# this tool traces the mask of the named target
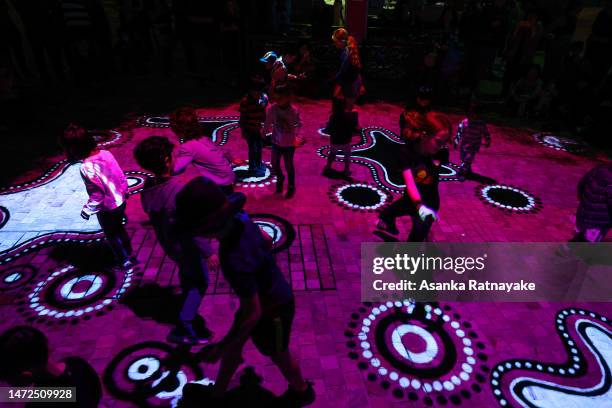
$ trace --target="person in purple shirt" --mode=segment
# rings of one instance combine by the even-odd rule
[[[170,116],[170,125],[173,131],[183,143],[178,148],[174,160],[172,174],[184,173],[191,164],[197,174],[208,178],[218,185],[226,194],[232,194],[235,177],[231,164],[229,153],[224,151],[204,136],[195,111],[191,108],[181,108]]]

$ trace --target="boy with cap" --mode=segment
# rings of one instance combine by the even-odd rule
[[[226,197],[213,182],[201,177],[193,179],[177,196],[176,203],[179,224],[192,234],[216,238],[219,242],[219,256],[223,275],[241,301],[231,328],[220,341],[203,349],[200,354],[204,361],[213,362],[222,361],[214,387],[214,395],[222,398],[233,375],[241,363],[243,347],[249,337],[261,353],[270,357],[289,383],[289,388],[281,397],[283,406],[307,406],[315,400],[312,384],[305,381],[300,368],[288,348],[292,324],[295,312],[295,302],[291,288],[276,263],[270,251],[270,246],[258,227],[242,209],[247,199],[243,193],[235,193]]]
[[[201,333],[196,332],[193,324],[204,295],[208,286],[208,267],[218,268],[218,258],[213,253],[208,239],[183,232],[177,226],[176,196],[187,183],[188,179],[171,175],[173,164],[172,153],[175,146],[164,136],[151,136],[140,142],[134,150],[135,159],[141,167],[154,173],[154,177],[147,180],[141,196],[143,210],[148,214],[158,240],[166,254],[177,263],[180,283],[184,299],[177,325],[168,335],[167,341],[189,345],[206,344],[213,335],[207,328]]]

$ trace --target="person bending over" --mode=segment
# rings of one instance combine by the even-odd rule
[[[231,163],[231,157],[228,152],[223,150],[206,137],[204,137],[198,118],[194,109],[190,108],[182,108],[174,112],[170,117],[170,126],[179,139],[183,142],[177,150],[172,173],[177,174],[184,173],[189,165],[192,165],[199,175],[205,176],[220,186],[221,189],[229,195],[233,190],[233,185],[235,178]]]
[[[227,389],[232,377],[241,363],[244,344],[250,338],[261,353],[270,357],[289,383],[289,388],[281,397],[283,403],[279,406],[306,406],[315,400],[312,384],[304,380],[300,367],[289,350],[289,343],[295,310],[295,300],[290,286],[283,275],[270,251],[270,242],[264,238],[259,228],[242,209],[247,199],[243,193],[235,193],[227,197],[211,182],[203,178],[195,178],[177,195],[178,222],[194,234],[208,236],[219,240],[219,256],[223,275],[233,291],[239,298],[240,304],[229,332],[218,342],[202,349],[200,355],[203,360],[212,363],[222,360],[214,388],[215,397],[221,398]]]
[[[191,345],[207,343],[212,336],[211,330],[205,329],[199,333],[194,329],[194,321],[198,315],[197,313],[209,283],[208,268],[218,268],[218,257],[213,253],[208,239],[183,232],[176,225],[177,214],[176,197],[188,182],[188,178],[181,176],[171,176],[171,170],[174,166],[172,153],[175,146],[165,137],[151,136],[139,143],[134,150],[135,159],[142,168],[153,173],[154,177],[147,180],[141,195],[142,207],[149,217],[159,243],[165,252],[178,266],[179,279],[184,299],[178,318],[177,326],[169,332],[167,340],[175,343]]]
[[[449,153],[445,147],[450,138],[452,127],[448,118],[442,114],[431,112],[425,116],[425,121],[417,139],[405,145],[399,156],[398,165],[402,172],[406,187],[406,191],[403,196],[380,212],[377,228],[393,235],[399,234],[396,224],[396,217],[408,215],[412,218],[412,228],[407,240],[411,242],[421,242],[426,240],[432,225],[438,218],[437,212],[440,206],[440,198],[438,189],[439,181],[439,166],[448,162]]]

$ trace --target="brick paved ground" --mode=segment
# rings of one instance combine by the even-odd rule
[[[318,407],[379,407],[464,405],[478,407],[499,405],[490,383],[492,368],[505,359],[524,359],[564,365],[569,355],[555,327],[556,313],[567,306],[580,307],[612,318],[612,307],[608,304],[570,305],[540,303],[520,304],[454,304],[441,311],[463,325],[477,358],[468,379],[452,386],[454,369],[437,378],[364,366],[357,335],[363,318],[372,312],[360,303],[359,243],[377,239],[371,234],[377,214],[347,210],[330,201],[327,192],[335,182],[320,176],[324,161],[315,151],[329,141],[316,131],[324,124],[329,107],[327,102],[300,101],[306,144],[297,150],[297,195],[288,201],[273,194],[273,186],[240,187],[248,196],[247,210],[252,213],[272,214],[290,221],[296,234],[288,249],[276,254],[298,297],[292,345],[307,378],[315,380]],[[435,242],[524,242],[565,241],[571,236],[576,203],[575,187],[580,177],[599,160],[597,153],[581,156],[555,150],[535,142],[528,131],[491,126],[494,145],[478,154],[474,168],[478,173],[524,190],[541,200],[542,210],[532,214],[512,214],[485,204],[475,196],[476,182],[446,182],[441,185],[442,206],[439,220],[432,231]],[[0,197],[0,205],[9,209],[10,219],[0,231],[0,248],[3,252],[0,268],[2,280],[16,271],[33,275],[29,287],[6,283],[0,287],[0,329],[26,322],[38,306],[53,310],[46,302],[59,295],[48,288],[63,275],[62,268],[69,264],[91,269],[90,284],[98,275],[106,285],[103,243],[63,243],[69,230],[72,238],[97,229],[96,221],[82,222],[78,213],[85,194],[77,173],[70,167],[57,178],[38,188],[6,190]],[[102,298],[73,309],[82,310],[81,314],[36,317],[32,323],[46,332],[57,356],[79,355],[91,362],[101,376],[118,352],[136,343],[148,341],[165,342],[177,283],[176,268],[163,254],[145,220],[137,195],[128,203],[128,227],[141,262],[143,275],[119,276]],[[213,274],[211,289],[200,311],[215,332],[224,333],[238,304],[221,278]],[[122,138],[110,147],[125,171],[140,171],[130,153],[135,143],[150,135],[172,135],[167,128],[138,127],[122,133]],[[584,388],[596,385],[602,377],[596,359],[585,353],[586,368],[570,380],[566,370],[534,375],[558,384]],[[360,108],[361,126],[379,126],[397,132],[398,105],[372,104]],[[278,395],[287,387],[279,372],[249,344],[245,359],[264,379],[262,386]],[[612,397],[604,395],[601,400],[569,398],[564,394],[547,395],[541,406],[612,406]],[[238,158],[246,159],[245,147],[237,129],[230,129],[226,147]],[[105,407],[130,406],[126,398],[107,386],[104,397]],[[199,109],[201,117],[236,115],[235,104],[220,109]],[[353,165],[353,177],[358,181],[373,182],[372,174],[366,166]],[[181,369],[190,382],[197,379],[187,361]],[[28,296],[39,282],[45,282],[38,300]],[[600,339],[593,344],[605,346],[602,362],[610,355],[610,343]],[[214,377],[216,367],[199,365],[205,377]],[[569,331],[582,350],[586,350],[577,333]],[[42,175],[45,169],[37,169],[23,178]],[[165,386],[165,391],[180,389],[179,383]],[[410,221],[401,221],[403,237]],[[426,382],[434,388],[430,393],[422,391]],[[60,241],[49,245],[39,241],[52,239]],[[156,402],[171,403],[172,395]],[[133,353],[131,357],[149,355],[143,352]],[[263,157],[269,161],[268,148]],[[451,159],[459,161],[455,151]]]

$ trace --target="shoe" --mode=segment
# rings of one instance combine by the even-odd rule
[[[381,218],[379,218],[376,228],[392,235],[398,235],[399,231],[394,221],[392,222],[388,222],[384,220]]]
[[[351,176],[351,172],[349,171],[345,171],[341,173],[342,180],[343,179],[352,183],[353,179]]]
[[[316,397],[312,382],[308,381],[307,384],[307,388],[303,391],[295,391],[289,387],[279,398],[279,406],[286,407],[303,407],[307,406],[311,404],[315,401]]]
[[[283,191],[283,182],[281,181],[277,181],[276,184],[276,188],[275,192],[278,194],[281,194]]]
[[[327,177],[329,177],[333,175],[333,170],[334,169],[325,167],[323,170],[322,175],[322,176]]]
[[[290,199],[294,197],[295,193],[295,188],[293,187],[288,187],[287,192],[285,197],[286,199]]]
[[[125,270],[127,271],[131,269],[133,269],[137,266],[138,262],[133,256],[122,263],[121,267]]]
[[[207,329],[198,335],[192,328],[174,327],[167,336],[166,341],[178,344],[195,346],[196,345],[205,345],[211,342],[213,336],[213,332]]]

